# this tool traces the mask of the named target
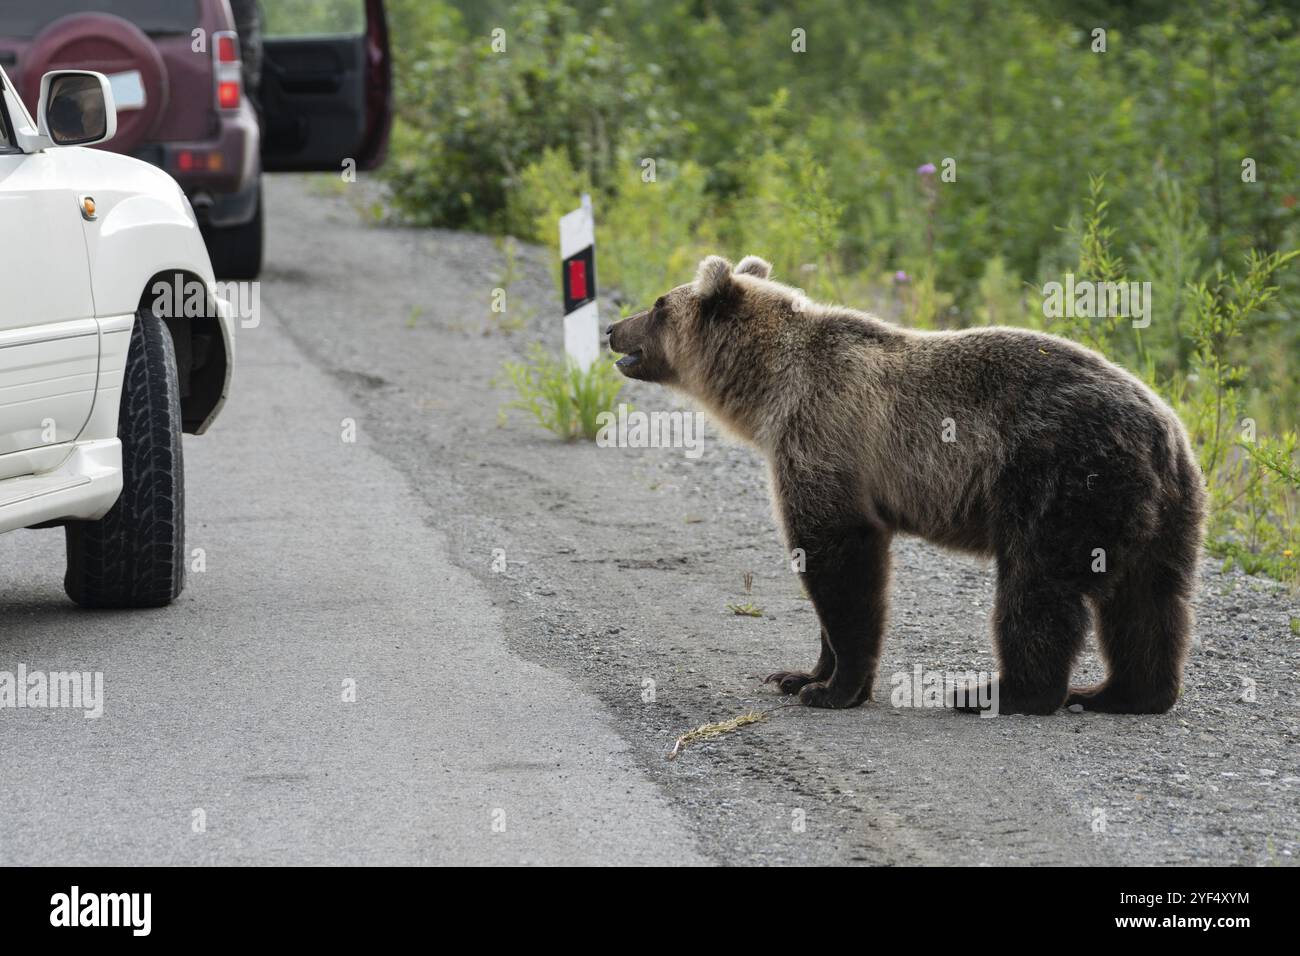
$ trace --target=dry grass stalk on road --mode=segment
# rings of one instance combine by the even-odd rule
[[[678,737],[672,749],[665,759],[675,759],[685,745],[694,741],[709,739],[728,733],[733,732],[747,725],[762,721],[767,718],[767,713],[750,711],[724,721],[702,725],[687,732]]]

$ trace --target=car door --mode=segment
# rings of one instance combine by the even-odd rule
[[[30,125],[6,77],[0,69],[0,382],[0,480],[56,466],[65,452],[58,447],[75,439],[89,417],[95,393],[99,356],[99,341],[77,191],[59,174],[58,149],[24,155],[15,145],[14,124]]]
[[[359,170],[375,168],[384,160],[391,121],[391,72],[386,18],[382,0],[321,0],[312,6],[312,16],[289,15],[287,8],[265,5],[260,103],[263,114],[262,161],[266,171],[338,171],[351,159]]]

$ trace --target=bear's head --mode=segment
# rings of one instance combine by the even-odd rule
[[[772,290],[784,290],[774,283],[754,283],[769,277],[771,265],[756,256],[747,256],[735,268],[723,257],[709,256],[700,263],[695,281],[673,289],[657,299],[652,307],[612,325],[606,330],[612,351],[622,354],[615,365],[628,378],[682,387],[690,391],[699,391],[700,375],[704,374],[717,356],[740,348],[744,332],[742,325],[771,310],[760,300],[773,298],[770,293],[765,297],[758,286],[768,286]]]

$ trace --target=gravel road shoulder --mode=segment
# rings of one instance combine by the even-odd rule
[[[518,412],[501,417],[500,365],[537,339],[558,350],[562,336],[550,266],[539,249],[522,249],[523,277],[506,290],[517,331],[504,331],[488,308],[505,266],[500,247],[482,236],[368,225],[355,209],[370,203],[315,180],[278,179],[267,187],[271,248],[264,294],[272,303],[293,297],[284,325],[299,346],[347,387],[361,428],[417,487],[456,561],[492,590],[516,652],[578,682],[602,699],[642,770],[690,820],[702,850],[716,862],[1046,864],[1291,864],[1300,842],[1300,718],[1291,689],[1300,673],[1300,640],[1289,629],[1300,602],[1274,582],[1205,567],[1196,606],[1199,624],[1181,701],[1170,713],[1150,718],[1084,714],[982,719],[934,709],[890,706],[890,677],[917,667],[953,672],[994,669],[988,626],[994,569],[910,539],[896,542],[891,618],[874,703],[848,713],[774,708],[766,720],[664,760],[675,737],[692,726],[785,702],[758,681],[768,671],[811,664],[816,652],[816,619],[788,570],[768,503],[763,465],[755,454],[708,433],[697,461],[677,449],[618,449],[559,443]],[[682,408],[667,391],[633,384],[626,399],[647,411]],[[1099,678],[1092,640],[1075,680]],[[737,616],[725,606],[746,601],[763,608],[763,617]],[[336,272],[322,272],[322,262],[352,262]],[[505,571],[492,570],[503,550]]]

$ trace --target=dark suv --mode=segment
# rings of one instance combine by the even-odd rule
[[[134,156],[164,169],[181,184],[199,219],[217,277],[250,280],[260,273],[264,232],[260,179],[263,171],[370,170],[383,162],[391,116],[391,78],[387,29],[382,0],[322,0],[313,7],[314,22],[295,22],[281,0],[9,0],[0,0],[0,60],[34,115],[43,73],[59,69],[95,70],[109,77],[118,111],[117,135],[102,148]]]

